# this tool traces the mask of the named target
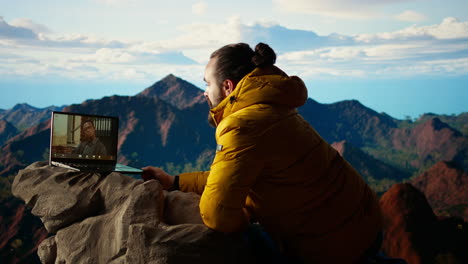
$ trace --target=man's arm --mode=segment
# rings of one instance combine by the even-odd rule
[[[263,156],[259,149],[259,136],[248,133],[248,131],[239,131],[238,127],[233,129],[229,129],[218,138],[218,144],[222,146],[220,151],[217,152],[200,201],[200,212],[205,225],[215,230],[223,232],[235,232],[240,231],[248,225],[248,217],[244,210],[246,198],[252,186],[255,182],[263,166]]]
[[[203,172],[197,172],[183,173],[179,175],[179,188],[181,191],[188,192],[194,192],[200,195],[203,193],[210,171],[205,171]]]

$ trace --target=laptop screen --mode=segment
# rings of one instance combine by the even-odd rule
[[[53,112],[52,115],[50,160],[71,160],[94,161],[116,161],[117,155],[118,125],[118,117],[113,117],[72,113],[58,112]]]

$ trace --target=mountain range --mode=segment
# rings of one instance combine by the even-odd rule
[[[440,161],[433,166],[428,170],[417,177],[411,180],[411,183],[425,195],[430,205],[434,210],[437,215],[446,216],[454,216],[464,217],[466,222],[468,219],[468,192],[466,188],[468,184],[468,172],[462,169],[455,164],[451,162]]]
[[[215,153],[214,129],[208,125],[207,119],[208,107],[203,95],[203,90],[171,74],[134,96],[112,96],[61,107],[51,107],[40,109],[24,104],[17,105],[10,110],[0,110],[0,178],[1,204],[5,201],[14,205],[9,195],[9,185],[17,171],[35,161],[48,159],[49,149],[50,125],[50,111],[62,111],[119,116],[118,162],[138,167],[149,165],[162,167],[170,173],[175,174],[187,171],[208,170]],[[468,144],[466,133],[468,126],[468,113],[450,116],[444,115],[426,114],[415,120],[398,120],[384,113],[378,113],[355,100],[350,100],[329,104],[323,104],[309,98],[304,106],[298,109],[299,113],[344,157],[355,167],[374,190],[381,195],[396,183],[414,180],[415,186],[419,186],[427,196],[431,205],[438,206],[436,212],[452,214],[461,217],[467,217],[468,201],[464,200],[467,193],[466,189]],[[441,197],[433,194],[438,191],[457,191],[449,202],[440,201]],[[438,168],[440,162],[446,162],[451,170]],[[450,188],[442,184],[448,176],[451,180]],[[10,210],[7,215],[14,215],[15,208],[4,206]],[[436,178],[440,180],[429,188],[424,182],[436,182]],[[6,244],[11,246],[14,236],[10,236]],[[1,225],[2,229],[9,227]]]
[[[213,136],[214,130],[207,125],[206,119],[208,108],[201,89],[171,74],[134,96],[113,96],[62,107],[53,107],[38,109],[22,104],[11,109],[0,112],[0,138],[4,141],[0,163],[3,168],[0,172],[1,176],[15,171],[7,168],[8,164],[19,163],[25,165],[42,158],[47,153],[48,143],[47,125],[51,110],[55,110],[116,115],[120,118],[120,130],[119,151],[120,161],[136,166],[151,164],[163,166],[167,163],[177,164],[208,165],[214,142]],[[463,132],[466,128],[467,112],[457,116],[449,116],[429,114],[423,116],[415,122],[395,119],[384,113],[378,113],[355,100],[343,101],[331,104],[322,104],[308,98],[307,103],[299,109],[300,114],[330,143],[339,142],[343,140],[372,157],[399,170],[402,174],[398,179],[419,175],[440,160],[453,161],[466,170],[467,138]],[[35,142],[34,150],[22,148],[25,142]],[[18,155],[10,155],[5,158],[9,153],[20,151]],[[197,162],[201,156],[205,162]],[[31,124],[27,129],[24,124]],[[44,132],[41,138],[39,132]]]
[[[462,113],[459,117],[450,119],[445,116],[424,115],[421,120],[414,122],[398,120],[383,113],[378,113],[354,100],[338,102],[333,104],[321,104],[310,99],[299,111],[310,124],[330,143],[345,140],[352,145],[361,149],[371,156],[414,176],[418,175],[440,160],[454,161],[466,170],[468,166],[467,162],[468,150],[468,139],[466,135],[452,127],[450,123],[445,123],[440,120],[443,118],[458,126],[466,117],[466,113]]]
[[[50,118],[50,113],[53,111],[60,111],[63,107],[52,106],[44,108],[37,108],[29,105],[25,103],[15,105],[13,108],[6,110],[0,110],[0,120],[8,122],[12,125],[19,131],[26,129]]]

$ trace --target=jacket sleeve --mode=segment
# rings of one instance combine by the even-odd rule
[[[179,189],[184,192],[194,192],[200,195],[202,194],[206,184],[208,176],[210,173],[209,171],[205,171],[203,172],[197,172],[183,173],[179,175]]]
[[[245,205],[246,198],[262,167],[262,156],[258,150],[256,136],[243,130],[239,126],[225,131],[221,132],[217,140],[219,146],[207,180],[205,188],[200,201],[200,212],[205,225],[215,230],[228,233],[240,231],[246,227],[248,223],[248,219],[243,209]]]

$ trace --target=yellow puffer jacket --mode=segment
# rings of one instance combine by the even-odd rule
[[[257,68],[240,81],[233,92],[211,111],[217,125],[216,133],[217,151],[210,172],[181,173],[179,185],[182,191],[191,191],[201,194],[200,211],[205,224],[212,229],[224,232],[239,231],[246,227],[249,215],[257,219],[264,228],[287,254],[300,257],[307,262],[322,263],[354,263],[372,243],[382,226],[380,212],[377,197],[360,176],[297,112],[296,107],[303,105],[307,98],[307,91],[303,82],[297,77],[289,77],[275,66],[263,69]]]

